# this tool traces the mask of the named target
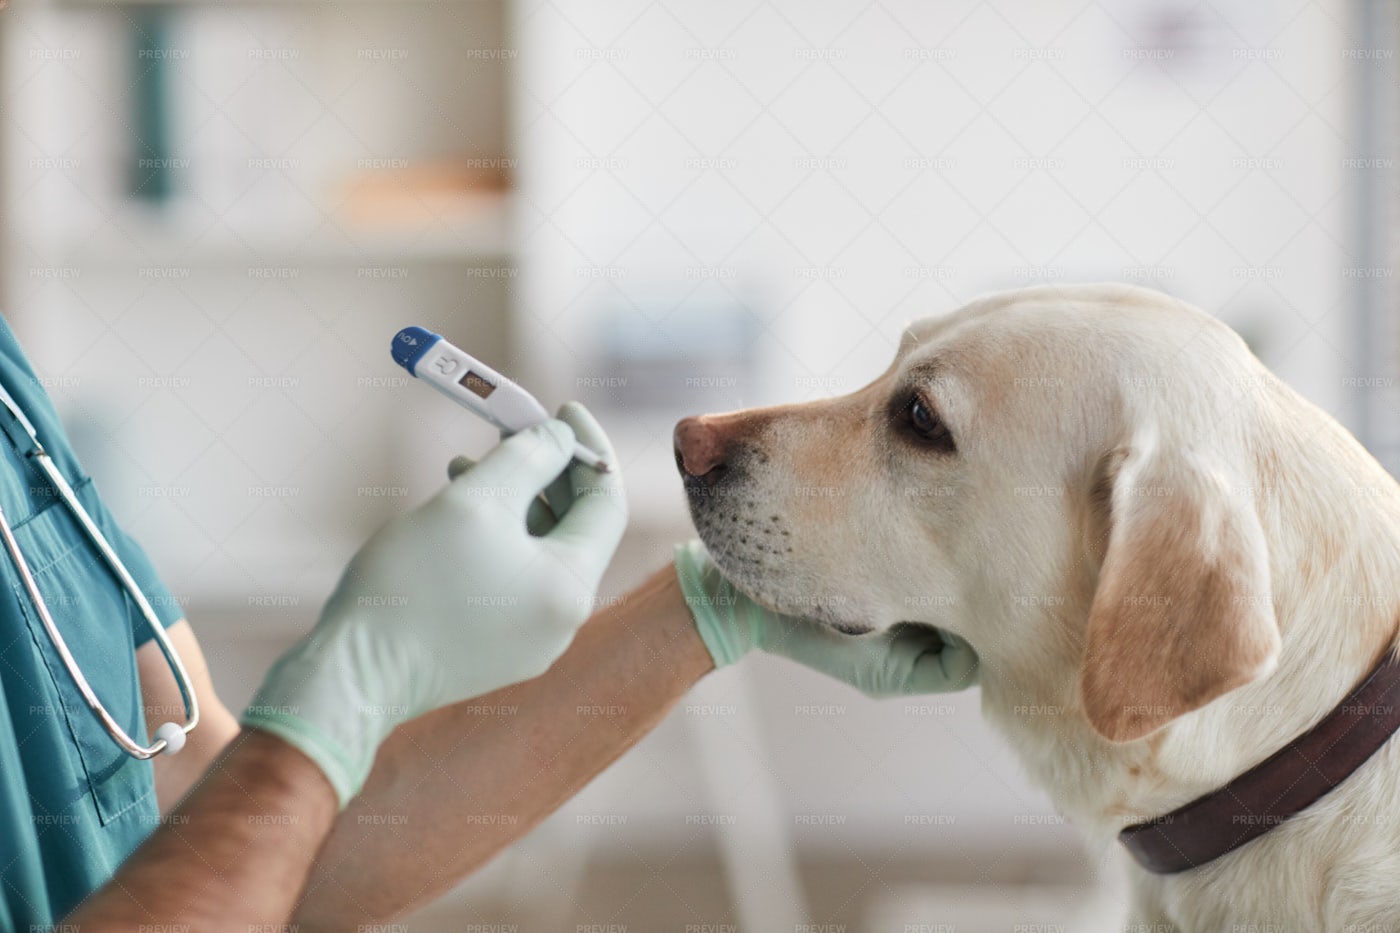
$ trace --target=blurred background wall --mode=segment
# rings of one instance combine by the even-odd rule
[[[437,329],[535,390],[547,404],[582,397],[612,433],[623,459],[635,521],[606,586],[617,594],[669,559],[669,544],[691,534],[672,458],[669,431],[679,415],[850,392],[885,368],[905,321],[951,311],[986,290],[1044,282],[1109,279],[1149,284],[1202,306],[1237,328],[1275,372],[1353,429],[1392,470],[1400,459],[1400,330],[1396,299],[1396,7],[1380,0],[1003,2],[518,2],[511,0],[243,0],[165,4],[15,0],[0,18],[3,308],[45,378],[98,485],[183,599],[230,706],[246,702],[267,663],[307,626],[352,550],[384,517],[429,495],[453,453],[485,450],[493,432],[406,378],[388,359],[389,336],[409,322]],[[1113,853],[1088,853],[979,719],[976,693],[879,704],[784,663],[758,658],[708,679],[662,728],[569,806],[441,904],[401,924],[414,930],[757,929],[905,930],[1115,929],[1124,907]]]

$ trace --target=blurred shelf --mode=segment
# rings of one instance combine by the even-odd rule
[[[131,453],[99,430],[91,457],[129,460],[129,480],[167,474],[171,449],[191,458],[181,483],[216,490],[232,476],[216,456],[202,456],[189,438],[211,429],[197,420],[206,405],[215,431],[247,430],[274,451],[289,439],[335,434],[334,443],[291,443],[283,456],[260,455],[254,474],[298,484],[303,471],[354,473],[339,487],[306,487],[299,509],[309,527],[289,526],[279,510],[249,510],[241,495],[201,505],[195,525],[177,509],[147,519],[153,560],[196,624],[208,617],[221,638],[277,640],[313,619],[368,529],[337,525],[343,489],[394,483],[404,458],[386,444],[403,417],[397,400],[376,390],[352,391],[365,368],[362,347],[378,348],[400,322],[437,323],[468,314],[480,347],[507,357],[517,252],[513,231],[511,81],[515,55],[505,30],[510,10],[502,0],[231,0],[32,0],[6,11],[3,46],[10,64],[0,94],[10,131],[1,139],[7,260],[0,272],[11,305],[23,305],[22,336],[37,365],[63,372],[82,353],[84,397],[109,401],[107,426],[154,441]],[[289,353],[274,331],[283,317],[306,308],[342,308],[363,295],[364,304],[312,323],[334,331],[299,367],[307,383],[284,401],[258,379],[287,371]],[[133,382],[132,366],[204,347],[206,328],[189,322],[204,309],[221,332],[206,350],[218,376],[153,391]],[[159,200],[128,197],[135,153],[169,162],[168,178],[142,191],[167,194]],[[73,345],[69,328],[92,325],[89,308],[112,320],[135,299],[142,311]],[[301,279],[284,287],[229,287],[249,279]],[[212,554],[199,537],[205,527],[224,530]]]
[[[353,222],[331,212],[284,218],[264,216],[255,224],[243,221],[228,222],[189,214],[175,204],[160,212],[126,207],[109,221],[125,234],[114,245],[110,236],[97,235],[84,240],[72,235],[30,239],[28,244],[55,263],[97,269],[127,269],[141,265],[219,267],[296,265],[305,263],[331,265],[370,261],[500,263],[513,259],[509,227],[510,195],[486,191],[472,196],[471,211],[423,225],[375,225]],[[100,239],[105,245],[98,249],[92,242]]]
[[[501,0],[28,0],[26,6],[65,9],[81,9],[153,6],[172,7],[217,7],[226,9],[231,7],[310,6],[338,6],[350,3],[378,6],[405,6],[418,5],[438,7],[449,6],[474,6],[495,4]]]

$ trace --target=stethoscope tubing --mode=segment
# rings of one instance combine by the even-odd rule
[[[33,447],[24,455],[38,464],[127,593],[135,601],[176,678],[187,720],[180,728],[186,735],[197,726],[199,719],[198,699],[186,669],[149,601],[40,442],[31,424],[5,389],[0,386],[0,402],[27,433]],[[31,602],[64,665],[88,706],[117,744],[132,757],[145,761],[165,751],[169,745],[164,738],[157,738],[151,745],[143,745],[134,740],[111,715],[90,685],[56,625],[4,511],[0,507],[0,533]]]

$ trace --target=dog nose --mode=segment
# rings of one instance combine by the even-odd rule
[[[724,465],[728,451],[727,438],[703,416],[692,416],[681,420],[675,427],[673,440],[678,464],[685,475],[701,477]]]

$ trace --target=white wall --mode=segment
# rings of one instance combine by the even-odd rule
[[[876,5],[707,3],[677,9],[590,3],[534,10],[518,24],[525,47],[517,121],[524,166],[525,315],[545,349],[585,347],[594,314],[630,302],[694,307],[706,296],[749,302],[766,325],[767,375],[745,399],[801,397],[814,391],[800,376],[823,376],[852,387],[883,367],[903,320],[953,309],[981,291],[1048,279],[1136,279],[1182,296],[1247,329],[1278,373],[1323,406],[1347,415],[1340,376],[1350,358],[1342,270],[1347,258],[1347,66],[1342,4],[1262,5],[1237,0],[1210,5],[1124,0],[1108,4],[893,3]]]

